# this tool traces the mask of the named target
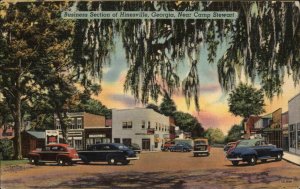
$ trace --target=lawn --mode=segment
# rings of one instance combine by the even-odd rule
[[[4,168],[10,166],[23,165],[28,163],[28,160],[24,160],[26,159],[22,160],[2,160],[0,161],[1,163],[1,168]]]

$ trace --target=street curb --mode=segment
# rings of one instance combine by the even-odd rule
[[[299,166],[300,166],[300,164],[294,162],[287,159],[283,158],[286,162]]]
[[[156,153],[161,151],[142,151],[141,154],[148,153]]]

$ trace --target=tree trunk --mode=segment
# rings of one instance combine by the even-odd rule
[[[14,147],[15,153],[14,158],[17,159],[22,159],[22,151],[21,134],[22,123],[21,118],[21,97],[20,92],[17,92],[16,97],[16,103],[14,121],[14,130],[15,134],[14,141]]]
[[[60,143],[68,143],[67,129],[67,125],[64,120],[64,117],[62,117],[62,111],[60,111],[57,107],[56,109],[56,113],[60,123],[62,132],[63,142]],[[66,112],[65,115],[66,117]]]

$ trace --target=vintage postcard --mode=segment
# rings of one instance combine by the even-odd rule
[[[300,189],[300,1],[259,1],[214,0],[210,1],[138,0],[111,1],[105,0],[1,0],[0,5],[0,189],[49,188],[168,188],[206,189],[275,188]]]

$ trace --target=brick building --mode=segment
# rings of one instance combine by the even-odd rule
[[[77,112],[75,113],[67,113],[68,118],[71,120],[71,126],[68,130],[68,143],[72,146],[77,149],[86,149],[87,145],[89,145],[97,143],[107,143],[111,142],[111,126],[106,122],[105,117],[100,115],[96,115],[84,112]],[[55,114],[55,128],[61,131],[61,128],[59,120],[57,116]]]

